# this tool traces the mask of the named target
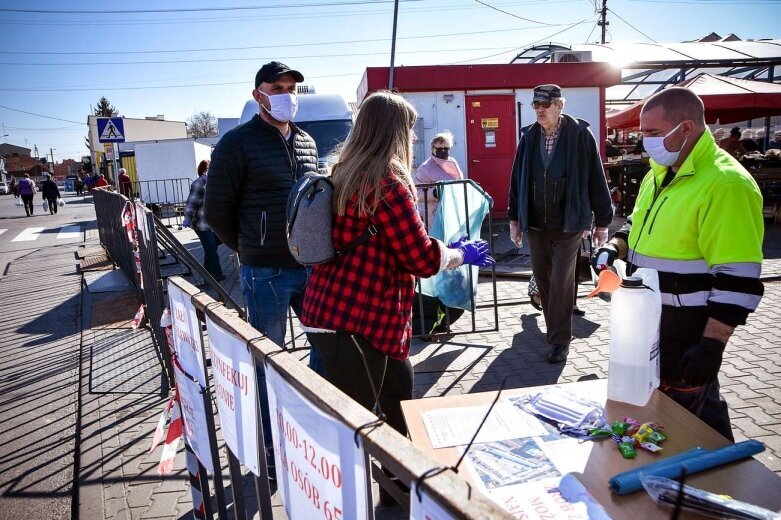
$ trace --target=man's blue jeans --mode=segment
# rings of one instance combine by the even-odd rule
[[[220,281],[224,276],[221,268],[218,248],[221,242],[214,232],[210,230],[201,231],[196,229],[195,231],[202,245],[204,252],[204,266],[209,273],[216,279]]]
[[[299,317],[301,313],[308,272],[304,267],[296,268],[272,268],[241,265],[241,273],[243,293],[246,302],[250,324],[280,347],[284,347],[289,306]],[[258,397],[263,425],[264,442],[268,453],[273,446],[265,371],[262,363],[256,361],[256,370],[258,386]],[[310,354],[310,367],[317,372],[321,363]],[[272,476],[273,466],[270,466],[268,471]],[[273,457],[269,463],[273,465]]]

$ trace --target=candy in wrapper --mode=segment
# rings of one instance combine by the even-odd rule
[[[623,458],[628,459],[632,459],[636,457],[636,451],[632,442],[620,442],[618,446]]]
[[[654,432],[653,428],[648,423],[644,423],[639,427],[638,431],[631,436],[639,443],[645,442],[649,435]]]
[[[654,453],[662,450],[663,448],[653,443],[649,442],[640,442],[640,447]]]
[[[605,429],[591,429],[588,433],[589,437],[599,438],[604,437],[609,437],[613,435],[612,431]]]
[[[640,423],[633,419],[629,418],[625,418],[626,423],[629,425],[625,432],[628,435],[634,435],[638,431],[640,427]]]
[[[611,430],[614,434],[619,435],[623,435],[626,431],[629,426],[629,424],[623,421],[615,421],[611,426]]]
[[[667,439],[667,436],[663,433],[659,431],[653,431],[648,435],[647,440],[648,441],[657,444]]]

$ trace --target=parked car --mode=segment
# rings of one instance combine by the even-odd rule
[[[10,189],[6,183],[4,182],[0,182],[0,194],[8,194],[10,193]]]

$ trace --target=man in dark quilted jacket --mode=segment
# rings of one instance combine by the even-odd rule
[[[289,306],[300,315],[307,274],[306,269],[295,261],[288,249],[286,235],[286,205],[289,193],[296,180],[304,174],[317,171],[318,155],[314,139],[291,122],[297,107],[296,84],[305,80],[301,73],[279,62],[273,61],[262,66],[256,75],[252,94],[258,105],[258,113],[249,121],[231,130],[222,137],[212,153],[205,199],[205,219],[223,243],[239,253],[243,291],[250,323],[281,347],[285,342],[287,313]],[[263,366],[257,364],[259,397],[267,455],[272,465],[270,421]]]

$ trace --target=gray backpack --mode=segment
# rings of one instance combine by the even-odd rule
[[[330,262],[335,258],[348,252],[367,241],[371,237],[377,233],[377,229],[372,225],[360,236],[340,250],[335,250],[332,239],[333,212],[332,208],[333,184],[326,175],[308,173],[297,180],[290,192],[286,210],[288,247],[295,260],[304,265],[314,265]]]

